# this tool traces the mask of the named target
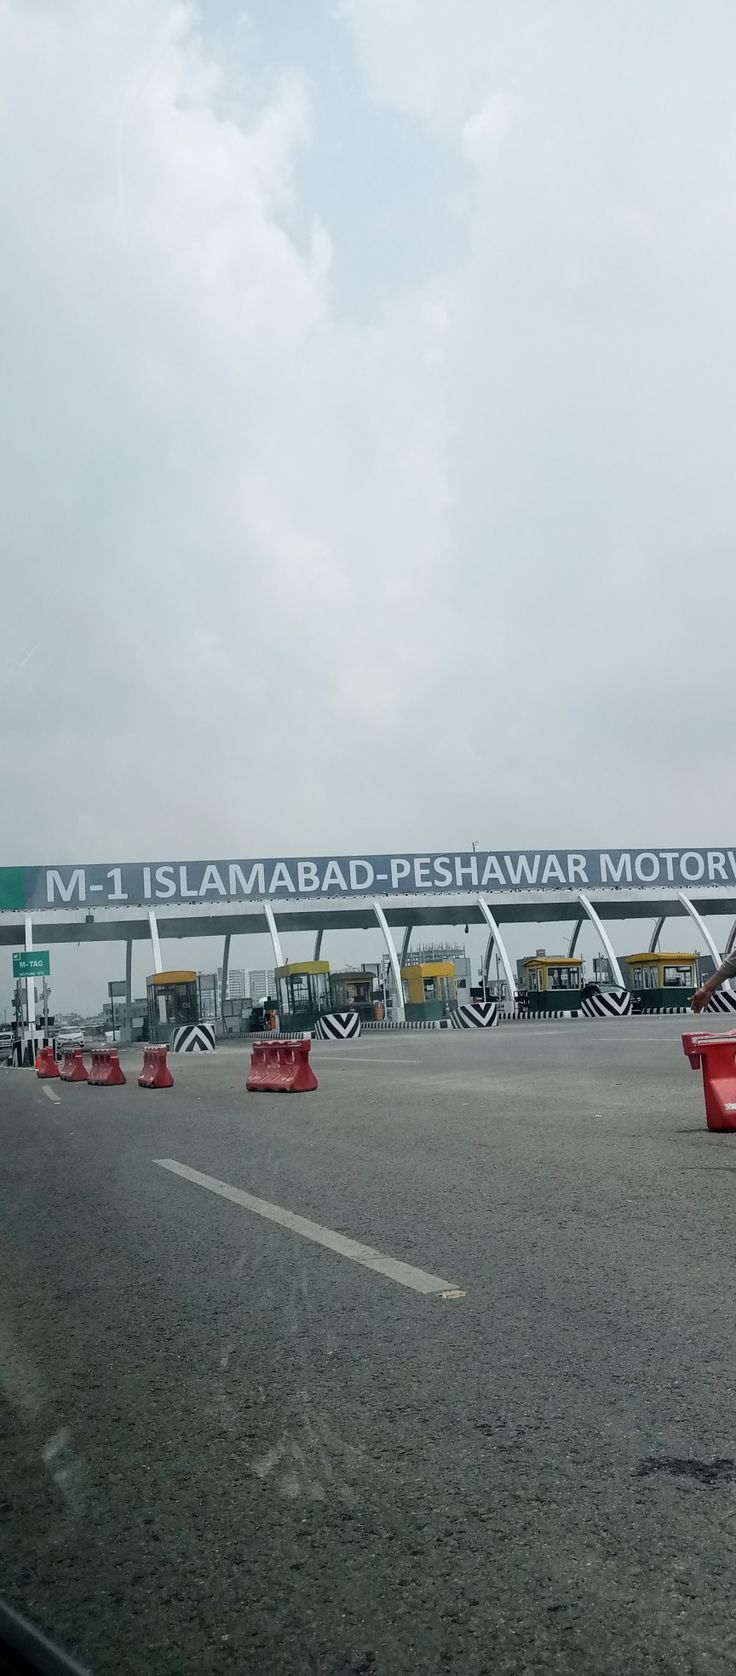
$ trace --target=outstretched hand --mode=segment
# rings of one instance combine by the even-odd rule
[[[693,994],[691,1002],[692,1009],[696,1014],[702,1012],[706,1007],[711,997],[711,992],[705,985]]]

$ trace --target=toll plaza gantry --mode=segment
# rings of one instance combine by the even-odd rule
[[[288,967],[281,938],[304,933],[314,936],[313,964],[319,964],[325,933],[352,932],[364,931],[380,931],[391,968],[394,1014],[405,1018],[403,973],[415,929],[480,925],[486,932],[484,970],[488,977],[494,953],[503,971],[509,1006],[516,1004],[517,981],[506,940],[507,927],[554,923],[570,926],[566,959],[572,962],[581,928],[589,923],[607,959],[614,984],[626,985],[610,932],[615,921],[652,920],[649,951],[655,953],[666,920],[687,918],[705,952],[717,963],[736,941],[736,849],[715,850],[473,851],[442,853],[150,863],[0,866],[0,945],[28,950],[44,945],[119,942],[125,945],[125,1019],[128,1026],[132,999],[132,950],[136,941],[150,942],[153,975],[164,973],[160,941],[221,936],[224,995],[233,936],[268,935],[276,969]],[[728,917],[719,948],[705,918]]]

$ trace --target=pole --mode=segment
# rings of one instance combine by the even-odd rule
[[[109,990],[111,1010],[112,1037],[114,1043],[116,1039],[115,1028],[114,994],[112,981],[109,984]]]
[[[32,976],[24,979],[25,993],[26,1016],[23,1046],[23,1060],[32,1066],[36,1056],[36,1004],[35,981]],[[31,915],[26,915],[24,926],[24,946],[26,952],[33,952],[33,927]]]

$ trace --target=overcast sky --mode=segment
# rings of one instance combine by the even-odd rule
[[[620,0],[616,7],[562,0],[256,0],[245,10],[229,0],[0,0],[2,431],[2,862],[13,863],[525,845],[734,842],[736,786],[731,784],[736,525],[734,315],[736,284],[736,13],[731,0]]]

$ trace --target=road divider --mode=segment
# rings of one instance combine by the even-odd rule
[[[633,998],[631,993],[623,988],[612,988],[582,998],[581,1009],[585,1018],[610,1018],[631,1016],[633,1009]]]
[[[36,1074],[39,1079],[59,1078],[60,1074],[59,1067],[55,1059],[53,1047],[49,1046],[41,1048],[35,1062],[36,1068]]]
[[[126,1080],[125,1075],[120,1064],[119,1053],[116,1049],[91,1049],[91,1065],[87,1079],[88,1083],[93,1086],[119,1086],[125,1084]]]
[[[305,1039],[296,1041],[280,1039],[267,1042],[255,1043],[251,1053],[251,1067],[245,1088],[250,1092],[304,1092],[317,1090],[318,1081],[310,1063],[311,1042]]]
[[[82,1048],[75,1048],[64,1052],[60,1070],[61,1079],[67,1082],[87,1082],[88,1074],[84,1059],[84,1053]]]
[[[346,1011],[335,1011],[320,1016],[317,1021],[316,1032],[318,1038],[324,1040],[347,1040],[359,1038],[361,1033],[361,1022],[359,1013],[353,1009]]]
[[[498,1023],[499,1009],[496,1001],[486,1001],[459,1005],[451,1014],[451,1024],[453,1029],[493,1028]]]
[[[215,1029],[213,1024],[205,1022],[196,1023],[177,1027],[173,1030],[171,1038],[171,1048],[174,1053],[202,1053],[215,1051],[216,1044]]]
[[[137,1079],[139,1086],[149,1088],[168,1088],[174,1086],[174,1079],[168,1064],[168,1051],[166,1046],[156,1045],[151,1045],[144,1048],[144,1060],[142,1070]]]

